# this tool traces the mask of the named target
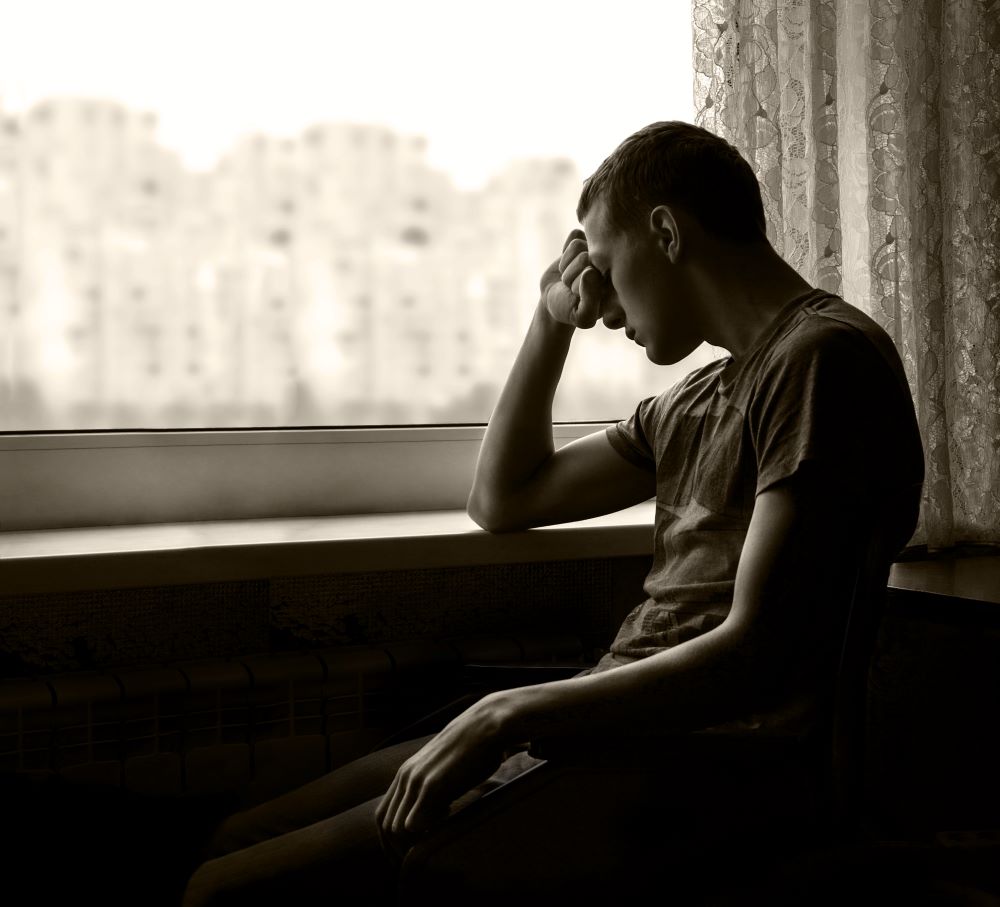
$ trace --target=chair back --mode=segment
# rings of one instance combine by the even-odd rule
[[[915,528],[919,495],[910,487],[886,500],[877,511],[851,515],[863,530],[851,548],[843,586],[845,606],[838,629],[842,631],[826,685],[822,727],[811,734],[786,738],[763,735],[682,734],[633,739],[623,748],[621,739],[594,738],[533,741],[530,753],[550,762],[533,768],[472,804],[419,842],[406,855],[399,878],[399,904],[447,903],[441,892],[476,891],[465,903],[535,903],[527,895],[552,890],[547,903],[569,903],[569,889],[597,897],[593,830],[585,821],[564,821],[564,816],[606,816],[605,829],[620,821],[618,790],[631,783],[629,797],[643,783],[642,774],[662,780],[665,764],[687,758],[692,766],[723,755],[730,766],[756,759],[784,778],[784,768],[801,761],[806,773],[788,772],[792,786],[807,775],[811,789],[820,773],[832,816],[824,812],[823,822],[834,821],[834,834],[853,834],[861,817],[868,675],[884,603],[890,565]],[[760,852],[774,850],[774,840],[762,834],[752,842],[739,835],[741,857],[756,860]],[[635,860],[634,839],[620,836],[625,856],[610,851],[602,857],[620,867]],[[531,884],[516,885],[513,896],[505,889],[519,880],[513,867],[531,868]],[[662,844],[668,859],[678,859],[680,842],[674,837]],[[787,841],[802,839],[801,827],[790,825],[785,829]],[[809,796],[793,804],[796,817],[802,804],[813,814],[815,803]],[[658,811],[654,818],[656,828],[672,832]],[[589,789],[572,779],[575,770],[588,779]],[[638,781],[629,781],[622,765],[639,774]],[[705,878],[699,869],[691,875],[703,886]],[[694,814],[682,833],[694,832]],[[717,862],[719,850],[711,849],[708,856]],[[619,878],[608,875],[618,894]],[[645,881],[660,884],[655,874]],[[647,838],[643,846],[659,846]],[[633,879],[632,896],[640,883]],[[715,824],[710,811],[705,821]]]
[[[864,773],[869,675],[885,604],[891,563],[909,539],[916,524],[920,498],[918,485],[902,488],[875,508],[868,535],[861,539],[855,560],[853,586],[844,618],[842,641],[832,693],[832,720],[830,730],[830,790],[833,822],[838,831],[849,834],[857,830],[865,809]]]

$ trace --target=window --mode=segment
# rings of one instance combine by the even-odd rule
[[[559,2],[487,8],[451,0],[354,4],[160,2],[154,41],[149,31],[150,3],[41,1],[15,9],[0,69],[0,118],[5,124],[0,174],[1,248],[0,432],[485,423],[521,340],[538,296],[538,279],[572,227],[581,181],[625,135],[652,120],[693,117],[688,4],[633,0],[616,5]],[[640,397],[661,390],[715,352],[705,349],[671,369],[654,368],[623,337],[600,328],[577,335],[557,401],[557,420],[611,420],[629,412]]]
[[[129,3],[124,0],[38,0],[7,10],[0,66],[0,484],[0,530],[451,508],[463,507],[483,430],[537,301],[539,277],[574,225],[580,183],[627,134],[656,119],[693,118],[689,4],[642,0],[617,3],[516,0],[491,8],[456,0],[380,0],[347,6],[299,0],[250,4],[230,0]],[[654,368],[622,336],[599,327],[576,336],[555,406],[557,445],[594,430],[718,353],[705,347],[672,369]]]

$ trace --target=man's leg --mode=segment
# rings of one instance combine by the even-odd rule
[[[383,892],[392,891],[393,877],[388,858],[383,854],[374,818],[374,810],[401,764],[431,738],[423,737],[379,750],[343,766],[314,781],[267,802],[231,816],[220,825],[206,851],[207,860],[189,880],[184,906],[222,904],[234,899],[240,903],[268,903],[279,890],[282,904],[293,904],[297,895],[304,900],[319,889],[339,897],[341,892],[355,891],[367,903],[376,903]]]
[[[376,797],[337,815],[205,862],[189,880],[181,907],[202,907],[237,904],[241,907],[330,904],[356,904],[389,905],[394,891],[396,870],[390,857],[382,851],[374,816],[380,797]]]

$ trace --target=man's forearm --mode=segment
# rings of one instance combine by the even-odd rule
[[[492,415],[483,440],[469,502],[469,513],[482,522],[492,522],[491,516],[520,489],[553,453],[552,424],[552,404],[574,331],[572,326],[554,321],[543,303],[539,303],[524,341]]]
[[[603,673],[495,693],[490,706],[496,709],[501,738],[508,745],[544,738],[587,736],[641,737],[672,731],[683,731],[722,723],[746,711],[751,706],[764,678],[760,659],[753,658],[730,630],[721,627],[678,646]]]

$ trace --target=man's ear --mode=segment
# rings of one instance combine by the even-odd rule
[[[682,246],[682,233],[678,219],[669,205],[659,205],[651,211],[649,224],[660,248],[668,257],[672,263],[676,263],[681,252]]]

